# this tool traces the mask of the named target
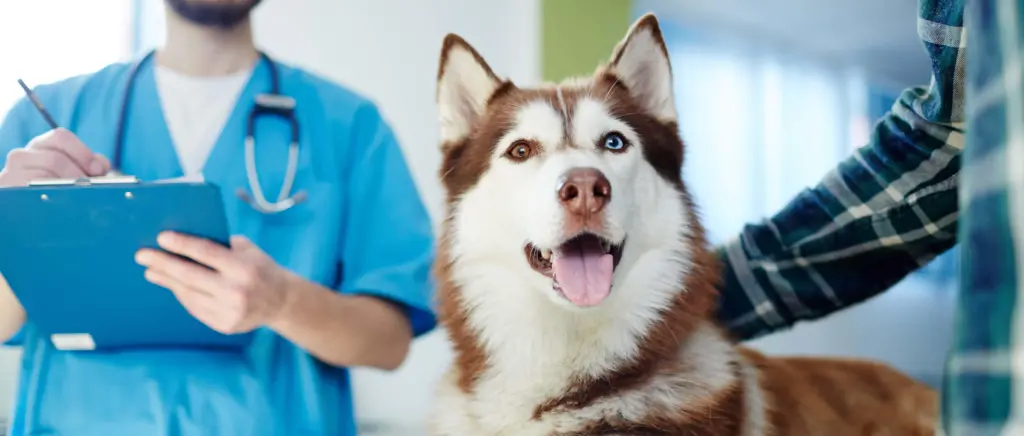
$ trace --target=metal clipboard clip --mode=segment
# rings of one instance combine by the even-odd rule
[[[70,186],[82,187],[108,185],[138,185],[140,182],[136,176],[105,176],[101,177],[68,179],[47,179],[28,182],[30,187],[50,186],[53,187],[72,187]],[[130,191],[124,191],[124,197],[128,200],[134,199],[134,194]],[[44,193],[40,195],[40,200],[45,201],[50,201],[50,195]]]
[[[105,176],[103,177],[64,179],[47,179],[30,181],[28,186],[81,186],[104,185],[135,184],[141,183],[136,176]]]

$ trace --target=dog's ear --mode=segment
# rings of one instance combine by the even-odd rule
[[[610,65],[611,70],[626,87],[633,98],[640,104],[642,109],[659,120],[667,122],[677,122],[677,114],[673,96],[672,75],[668,52],[657,19],[653,14],[646,14],[633,24],[625,37],[615,48]]]
[[[440,120],[441,136],[442,144],[448,144],[462,139],[469,134],[472,126],[483,114],[489,99],[502,83],[483,59],[465,40],[455,34],[448,34],[444,40],[439,65],[437,91],[437,103]]]

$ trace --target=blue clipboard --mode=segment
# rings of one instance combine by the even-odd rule
[[[144,280],[144,268],[133,260],[137,250],[144,247],[157,248],[156,237],[161,231],[170,230],[207,238],[225,245],[229,244],[229,231],[220,190],[215,184],[143,182],[130,176],[69,180],[51,180],[34,182],[27,187],[0,188],[0,271],[23,306],[28,320],[60,350],[93,350],[139,348],[194,348],[241,349],[250,343],[252,334],[226,335],[209,328],[190,315],[170,291]]]

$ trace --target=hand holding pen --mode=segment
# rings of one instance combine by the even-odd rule
[[[23,148],[12,150],[8,155],[5,167],[0,172],[0,186],[24,186],[33,180],[59,178],[97,177],[107,175],[111,170],[111,166],[106,157],[93,152],[71,132],[58,126],[51,115],[46,110],[32,91],[19,78],[19,82],[31,101],[52,129],[45,133],[34,138]]]

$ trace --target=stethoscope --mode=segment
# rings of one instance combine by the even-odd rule
[[[261,61],[268,66],[271,82],[271,92],[257,95],[253,106],[248,115],[246,135],[244,140],[246,173],[252,197],[242,187],[237,190],[236,195],[256,210],[265,214],[270,214],[282,212],[305,200],[306,194],[302,191],[291,196],[291,189],[297,174],[299,143],[299,123],[294,113],[295,107],[295,99],[280,93],[278,70],[273,61],[264,53],[260,52]],[[291,140],[289,146],[286,174],[276,202],[269,202],[264,195],[260,185],[255,160],[255,143],[254,134],[256,118],[262,115],[279,116],[288,121],[291,127]],[[128,109],[135,82],[142,65],[152,57],[156,51],[152,51],[133,65],[128,77],[119,117],[117,134],[111,162],[114,169],[119,171],[125,137],[126,121],[128,114]]]

